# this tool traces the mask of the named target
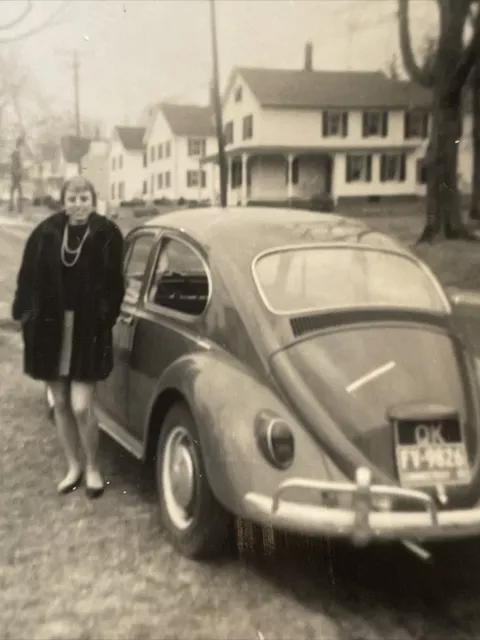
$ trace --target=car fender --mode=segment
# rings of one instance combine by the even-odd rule
[[[164,372],[159,380],[148,415],[152,412],[155,401],[163,392],[174,389],[184,397],[197,424],[206,471],[209,483],[217,499],[229,510],[238,515],[243,515],[243,498],[247,492],[252,491],[271,494],[281,482],[293,477],[305,477],[327,480],[331,479],[334,468],[320,448],[277,395],[274,390],[239,362],[226,354],[211,351],[184,356],[177,360]],[[286,470],[276,469],[267,462],[257,446],[254,429],[254,420],[261,410],[273,411],[290,425],[295,441],[295,458],[290,468]]]

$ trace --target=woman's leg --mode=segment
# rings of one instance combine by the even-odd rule
[[[99,432],[98,423],[94,414],[93,407],[93,401],[95,388],[94,384],[72,381],[71,386],[71,404],[78,426],[80,438],[82,442],[86,459],[85,478],[87,488],[92,496],[99,495],[103,492],[104,486],[104,482],[98,466],[98,452]]]
[[[80,457],[81,450],[78,431],[70,403],[70,386],[67,380],[63,379],[49,383],[49,387],[52,393],[54,401],[54,413],[59,439],[67,459],[68,469],[66,476],[59,484],[57,488],[60,493],[66,493],[73,489],[80,479],[82,468]]]

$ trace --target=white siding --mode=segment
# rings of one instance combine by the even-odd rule
[[[115,132],[114,131],[107,159],[108,181],[109,185],[108,192],[108,199],[111,204],[118,205],[122,199],[128,201],[133,199],[142,197],[143,165],[143,151],[126,151]],[[120,184],[123,183],[123,197],[120,197]],[[119,158],[122,157],[122,168],[119,168]],[[115,159],[115,169],[113,169],[113,159]],[[112,190],[114,184],[115,191],[114,196]]]

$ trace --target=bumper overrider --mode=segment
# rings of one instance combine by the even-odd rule
[[[354,544],[365,545],[376,540],[404,541],[408,540],[429,541],[473,536],[480,533],[480,507],[461,510],[438,510],[433,497],[422,491],[392,486],[371,484],[371,472],[365,468],[359,468],[356,475],[356,482],[342,483],[295,478],[287,480],[280,484],[272,496],[249,492],[244,497],[250,518],[262,524],[297,533],[320,536],[349,538]],[[293,490],[307,490],[335,496],[351,495],[351,508],[345,508],[311,504],[288,500],[287,494]],[[423,507],[423,511],[379,511],[374,508],[374,501],[382,498],[407,500],[412,504]]]

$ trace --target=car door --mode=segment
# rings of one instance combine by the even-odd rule
[[[132,346],[128,385],[129,433],[136,441],[143,441],[145,435],[144,430],[148,417],[148,412],[161,374],[174,362],[183,355],[208,348],[208,344],[202,338],[204,331],[204,316],[212,291],[212,281],[206,258],[200,247],[193,242],[170,231],[163,231],[158,250],[152,261],[152,276],[143,294],[138,310],[136,328]]]
[[[108,379],[99,385],[98,394],[99,403],[102,409],[122,427],[126,427],[128,422],[128,372],[131,347],[137,323],[137,310],[141,294],[145,286],[145,279],[149,269],[152,250],[157,234],[156,230],[139,229],[128,236],[124,264],[124,273],[126,289],[119,317],[113,329],[113,356],[114,362],[113,369]]]

